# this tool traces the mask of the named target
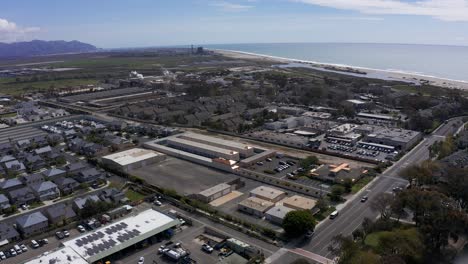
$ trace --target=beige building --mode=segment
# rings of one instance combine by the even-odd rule
[[[250,194],[251,197],[255,197],[268,201],[275,203],[281,200],[286,197],[286,193],[280,190],[265,186],[259,186],[251,191]]]
[[[256,216],[260,218],[264,217],[264,213],[274,206],[274,203],[254,197],[249,197],[238,204],[238,210],[242,211],[242,212]]]
[[[166,154],[161,153],[151,150],[138,148],[131,149],[109,155],[102,157],[102,162],[107,165],[111,167],[125,172],[155,163],[163,160],[166,158]]]
[[[283,206],[291,208],[297,210],[310,210],[314,208],[317,202],[317,200],[308,198],[302,196],[296,195],[294,195],[283,200]]]

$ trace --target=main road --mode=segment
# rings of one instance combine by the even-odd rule
[[[359,228],[365,218],[376,219],[379,213],[372,210],[369,202],[386,192],[392,192],[393,187],[403,186],[408,185],[407,181],[400,177],[400,173],[408,166],[419,163],[430,158],[429,155],[429,148],[434,142],[442,140],[447,136],[455,133],[462,124],[462,117],[457,117],[449,120],[424,139],[408,153],[372,181],[366,188],[361,191],[361,194],[369,196],[369,201],[364,203],[360,202],[360,196],[355,196],[346,202],[344,206],[339,211],[339,216],[333,220],[327,219],[320,223],[316,228],[314,236],[309,243],[302,245],[291,245],[287,247],[293,250],[298,247],[329,259],[334,257],[330,251],[330,247],[333,243],[333,238],[340,234],[346,236],[351,235],[353,231]]]

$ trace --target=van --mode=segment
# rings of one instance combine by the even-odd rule
[[[330,214],[329,218],[332,219],[336,218],[338,215],[338,211],[335,210],[335,211]]]

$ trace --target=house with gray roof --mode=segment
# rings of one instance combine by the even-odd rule
[[[29,139],[26,139],[22,140],[18,140],[16,143],[17,148],[20,149],[25,149],[29,147],[31,147],[31,145],[32,145],[30,140]]]
[[[48,157],[52,152],[52,148],[48,145],[47,146],[36,149],[34,151],[35,154],[40,156],[44,158],[44,157]]]
[[[71,163],[65,166],[65,169],[68,175],[71,175],[79,172],[88,168],[90,168],[83,162],[78,162],[74,163]]]
[[[111,188],[103,190],[99,196],[101,199],[102,200],[110,203],[111,202],[117,203],[124,198],[125,198],[125,194],[117,189],[115,188]]]
[[[3,155],[12,153],[13,151],[13,147],[11,143],[7,142],[3,143],[1,143],[0,146],[0,154],[4,154]]]
[[[49,223],[52,224],[57,224],[64,223],[64,224],[73,220],[76,219],[77,215],[73,209],[72,210],[72,206],[65,203],[58,203],[58,204],[47,207],[44,211],[44,213],[47,217],[49,219]]]
[[[76,180],[81,183],[87,183],[89,184],[94,182],[97,180],[102,178],[102,173],[94,168],[91,168],[81,171],[74,177],[75,179]]]
[[[92,201],[97,202],[101,201],[99,197],[96,195],[88,195],[88,196],[76,198],[73,202],[72,207],[75,211],[79,213],[84,207],[86,203],[88,200]]]
[[[0,194],[0,211],[2,211],[11,207],[9,199],[3,194]]]
[[[12,242],[17,241],[20,239],[20,236],[16,229],[12,226],[12,225],[1,222],[0,223],[0,244],[7,244]]]
[[[60,177],[52,181],[58,186],[58,187],[62,195],[67,195],[72,193],[80,187],[80,185],[77,181],[72,178],[68,177]]]
[[[24,160],[25,166],[31,171],[35,171],[40,169],[46,166],[46,164],[43,158],[38,155],[31,154],[27,154]]]
[[[48,180],[53,180],[62,177],[66,175],[66,171],[65,171],[61,169],[56,168],[52,168],[42,172],[42,175]]]
[[[0,184],[0,189],[3,191],[9,191],[13,190],[18,189],[24,186],[22,182],[16,178],[14,178],[6,180]]]
[[[57,185],[50,181],[46,181],[41,183],[29,186],[31,187],[31,188],[35,194],[38,200],[43,201],[55,199],[59,197],[60,196],[60,192],[57,186]]]
[[[49,225],[47,217],[46,217],[40,212],[34,212],[34,213],[23,215],[17,218],[16,221],[16,225],[18,230],[21,234],[24,237],[28,237],[32,235],[44,232],[48,230]]]
[[[10,172],[24,172],[26,168],[25,167],[23,163],[18,161],[19,160],[14,160],[5,163],[5,168]]]
[[[36,201],[37,199],[33,191],[27,186],[7,192],[7,195],[10,199],[11,204],[19,205],[24,204],[29,204]]]
[[[5,163],[11,161],[16,160],[16,158],[14,156],[10,155],[5,155],[7,156],[3,156],[0,160],[0,163]]]
[[[28,186],[41,183],[44,182],[44,178],[41,174],[37,173],[33,174],[31,174],[18,177],[18,178],[24,185],[28,185]]]
[[[287,213],[288,213],[295,210],[294,209],[287,207],[283,205],[278,205],[268,210],[265,214],[265,218],[271,222],[278,225],[281,225]]]

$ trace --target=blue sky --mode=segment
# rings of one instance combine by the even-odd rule
[[[383,43],[406,43],[468,45],[468,0],[225,0],[58,0],[16,0],[2,2],[0,12],[0,42],[10,42],[34,39],[57,40],[80,40],[104,48],[199,44],[297,42],[360,42]]]

